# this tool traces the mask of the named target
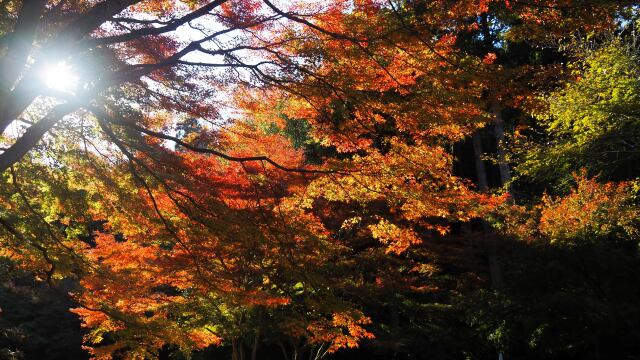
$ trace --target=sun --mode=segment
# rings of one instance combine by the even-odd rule
[[[66,93],[74,93],[78,85],[79,77],[74,72],[73,68],[65,62],[63,61],[47,66],[43,69],[42,75],[45,85],[50,89]]]

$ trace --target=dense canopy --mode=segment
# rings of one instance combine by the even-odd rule
[[[640,50],[638,40],[640,2],[630,0],[294,0],[0,0],[0,359],[360,359],[582,359],[633,358],[640,353]]]

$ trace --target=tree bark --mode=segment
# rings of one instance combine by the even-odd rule
[[[4,94],[10,91],[18,77],[21,71],[25,67],[39,23],[40,18],[45,8],[46,0],[24,0],[21,8],[19,12],[17,22],[13,31],[9,36],[6,54],[0,63],[0,88]]]
[[[257,352],[259,344],[261,332],[259,327],[255,333],[254,341],[251,354],[251,360],[256,360],[257,358]]]
[[[476,131],[472,137],[472,142],[474,153],[474,161],[477,179],[477,186],[480,191],[485,192],[488,190],[488,184],[487,179],[486,168],[483,159],[482,161],[483,149],[481,139],[479,131]]]
[[[497,102],[492,102],[491,107],[491,111],[494,115],[494,132],[497,149],[497,154],[500,178],[502,186],[507,186],[511,179],[511,174],[510,167],[506,159],[506,153],[504,148],[505,138],[503,125],[502,108]]]
[[[56,42],[57,43],[64,43],[70,41],[77,41],[88,35],[114,16],[120,13],[130,6],[143,1],[141,0],[107,0],[96,4],[75,21],[67,26],[60,34]]]
[[[283,355],[284,359],[285,360],[289,360],[289,357],[286,348],[282,342],[283,341],[278,340],[278,343],[277,343]]]
[[[56,123],[66,115],[75,110],[78,106],[77,104],[67,103],[55,107],[42,119],[35,124],[28,128],[24,134],[8,149],[3,152],[0,156],[0,174],[17,162],[42,139],[45,133],[49,131]]]
[[[17,22],[12,33],[8,35],[6,54],[0,61],[0,112],[3,116],[3,120],[0,124],[0,135],[12,120],[4,120],[8,103],[8,96],[12,90],[26,66],[27,61],[40,22],[40,18],[45,8],[46,0],[24,0],[21,8],[19,12]]]

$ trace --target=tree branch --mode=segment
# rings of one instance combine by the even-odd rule
[[[283,166],[266,156],[239,157],[230,155],[224,153],[213,149],[197,147],[183,141],[176,137],[147,129],[131,122],[120,119],[116,119],[103,110],[94,106],[87,106],[87,109],[99,118],[114,124],[129,127],[147,135],[157,138],[171,141],[185,148],[195,152],[202,153],[211,154],[226,160],[240,163],[261,161],[266,162],[279,169],[284,171],[306,173],[336,173],[336,171],[326,170],[317,170],[301,168],[294,168]]]
[[[125,42],[133,40],[141,37],[153,35],[158,35],[176,30],[180,26],[191,21],[207,14],[214,9],[228,0],[216,0],[178,19],[169,22],[168,25],[160,27],[149,27],[132,31],[124,34],[100,38],[87,39],[83,44],[90,47]]]
[[[41,140],[45,133],[49,131],[60,119],[77,109],[79,105],[72,102],[56,106],[43,118],[35,124],[27,129],[25,133],[11,146],[0,155],[0,174],[17,162]]]

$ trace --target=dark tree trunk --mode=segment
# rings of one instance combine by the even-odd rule
[[[472,137],[473,152],[475,168],[476,172],[478,189],[483,192],[487,191],[488,189],[487,175],[485,165],[483,159],[482,161],[483,149],[481,139],[479,132],[480,131],[476,131]]]
[[[491,106],[491,111],[494,115],[494,132],[497,149],[497,155],[500,179],[502,186],[507,186],[511,179],[511,172],[504,147],[505,143],[505,138],[503,125],[502,108],[498,103],[494,102]]]
[[[256,360],[257,358],[257,353],[259,345],[260,338],[261,332],[259,327],[258,329],[256,329],[253,345],[251,355],[251,360]]]

